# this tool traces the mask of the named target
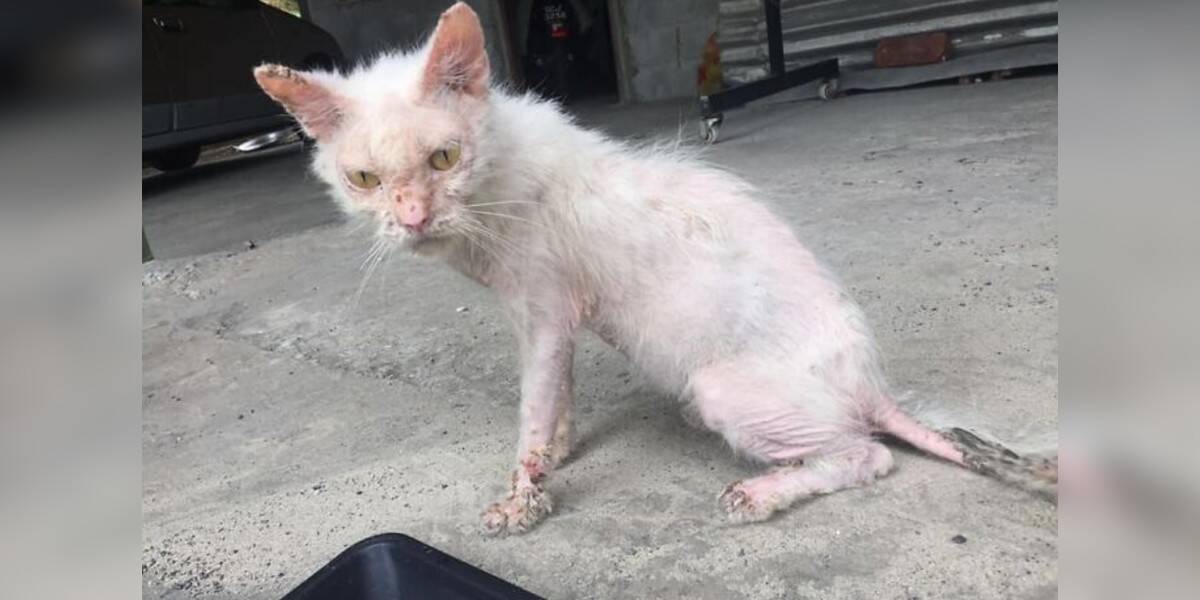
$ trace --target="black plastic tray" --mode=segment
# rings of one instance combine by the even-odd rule
[[[285,596],[283,600],[460,600],[475,599],[498,600],[542,600],[538,596],[472,566],[406,535],[387,533],[365,539],[348,548]]]

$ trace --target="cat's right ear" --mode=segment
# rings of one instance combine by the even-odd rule
[[[428,50],[422,82],[423,91],[427,94],[446,92],[464,94],[482,99],[487,96],[490,71],[483,30],[477,15],[466,3],[459,1],[443,13],[428,45]]]
[[[279,65],[267,64],[254,68],[254,76],[258,84],[266,94],[279,103],[294,117],[309,136],[320,141],[326,140],[335,132],[341,121],[342,115],[341,100],[325,83],[310,75]]]

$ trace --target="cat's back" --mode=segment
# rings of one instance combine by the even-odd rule
[[[576,296],[589,299],[588,325],[628,354],[666,386],[680,385],[688,369],[758,345],[788,348],[796,361],[820,362],[814,354],[835,354],[849,345],[864,345],[868,337],[857,311],[836,282],[781,219],[777,218],[761,199],[758,190],[734,174],[705,162],[695,151],[671,142],[631,146],[578,126],[554,106],[525,97],[509,97],[496,113],[512,142],[500,158],[516,166],[504,176],[524,186],[540,207],[532,216],[537,225],[528,229],[533,247],[553,249],[537,255],[557,263],[548,272],[569,273]],[[815,334],[831,344],[811,344]]]
[[[700,151],[671,140],[635,145],[616,141],[599,132],[579,126],[555,105],[529,96],[500,96],[496,100],[497,138],[505,145],[494,148],[498,162],[514,166],[502,169],[508,190],[520,189],[540,206],[547,225],[541,233],[557,238],[555,245],[572,248],[589,263],[575,267],[599,267],[635,281],[663,280],[662,272],[740,268],[744,272],[764,271],[763,277],[775,278],[773,264],[787,264],[791,273],[818,269],[814,259],[785,223],[776,217],[760,199],[758,190],[735,174],[704,161]]]

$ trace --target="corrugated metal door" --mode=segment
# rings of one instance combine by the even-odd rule
[[[1023,45],[1056,43],[1058,32],[1058,2],[1035,2],[1027,0],[720,0],[718,31],[723,72],[728,83],[740,83],[761,78],[767,75],[766,32],[762,1],[779,2],[781,6],[785,57],[789,68],[837,56],[844,71],[871,69],[874,49],[880,39],[930,32],[948,32],[951,38],[952,57],[964,57]],[[1046,62],[1044,54],[1037,64]]]

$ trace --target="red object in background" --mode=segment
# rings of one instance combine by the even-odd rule
[[[944,32],[939,32],[894,38],[882,39],[877,45],[874,57],[876,67],[883,68],[921,65],[942,62],[948,59],[950,48],[950,39],[948,34]]]
[[[703,49],[701,63],[698,69],[698,81],[699,95],[704,96],[713,94],[721,90],[723,86],[723,75],[720,60],[720,51],[715,32],[708,37]]]
[[[539,18],[546,28],[549,38],[562,40],[570,37],[570,24],[573,19],[569,2],[550,0],[538,3],[531,8],[534,18]]]

